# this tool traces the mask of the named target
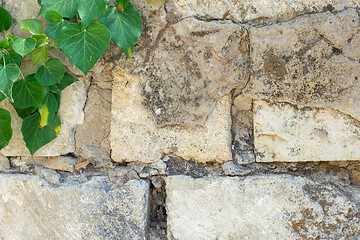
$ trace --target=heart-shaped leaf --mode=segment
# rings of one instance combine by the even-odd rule
[[[37,65],[42,64],[47,60],[48,55],[48,51],[46,47],[44,46],[37,48],[33,50],[30,54],[30,55],[33,65]]]
[[[36,38],[37,43],[36,44],[36,48],[43,46],[46,46],[44,45],[48,44],[48,37],[44,34],[36,34],[32,36],[35,40]]]
[[[14,39],[13,46],[14,50],[23,57],[31,52],[35,49],[36,45],[36,39],[32,38],[33,37],[24,39],[18,37]]]
[[[81,23],[83,28],[87,28],[91,23],[94,19],[98,18],[104,14],[108,0],[79,0],[79,5],[78,12],[81,18]]]
[[[40,148],[50,142],[57,137],[60,131],[61,127],[61,123],[59,118],[56,114],[52,121],[48,122],[48,123],[45,127],[41,127],[40,124],[41,120],[41,116],[39,112],[34,113],[36,114],[31,115],[23,120],[21,131],[23,135],[23,138],[25,142],[27,147],[32,155]]]
[[[59,104],[56,97],[53,93],[48,93],[44,98],[41,109],[40,107],[39,110],[39,112],[41,116],[40,126],[43,127],[45,127],[54,117],[58,111],[60,105]]]
[[[4,109],[0,109],[0,150],[7,146],[12,136],[11,120],[11,116],[9,112],[8,111]]]
[[[33,34],[41,34],[43,29],[43,25],[41,21],[34,19],[24,19],[19,21],[20,25],[20,29],[26,30],[27,31]]]
[[[12,51],[8,51],[8,54],[4,56],[5,62],[6,65],[11,63],[15,63],[16,64],[20,67],[21,61],[21,55],[17,54],[15,51],[11,50]],[[1,57],[0,61],[0,65],[4,65],[3,60]]]
[[[135,44],[141,33],[142,29],[142,21],[140,16],[138,12],[132,3],[128,3],[124,11],[120,11],[120,10],[112,6],[108,6],[104,15],[100,19],[100,23],[104,24],[111,32],[111,40],[117,44],[129,58]]]
[[[4,31],[5,30],[7,31],[11,26],[12,22],[12,18],[10,14],[2,7],[0,5],[0,32]]]
[[[13,101],[13,93],[12,95],[13,90],[13,86],[14,82],[18,79],[20,72],[18,65],[11,63],[12,64],[8,64],[1,68],[0,69],[0,91],[11,101]]]
[[[78,7],[78,1],[80,0],[42,0],[41,4],[41,8],[39,14],[40,15],[44,15],[49,11],[53,10],[61,14],[62,16],[67,18],[71,18],[76,15]]]
[[[103,25],[98,23],[92,23],[87,29],[81,30],[80,26],[76,24],[69,24],[62,29],[58,37],[57,42],[64,54],[69,58],[72,63],[76,66],[86,75],[89,70],[92,69],[96,62],[109,47],[110,39],[110,33],[108,29]]]
[[[63,64],[61,63],[59,59],[55,58],[50,58],[49,60],[40,67],[38,69],[35,75],[36,78],[40,84],[48,86],[53,84],[60,83],[60,82],[63,77],[65,72],[65,68]]]
[[[49,22],[49,26],[46,28],[45,32],[48,36],[56,41],[59,34],[62,28],[68,24],[69,24],[69,22],[63,19],[62,15],[55,11],[48,11],[45,15],[45,19]]]
[[[15,108],[41,107],[42,105],[43,98],[44,98],[47,92],[46,87],[45,87],[38,83],[37,79],[35,78],[35,74],[30,74],[32,75],[29,75],[23,79],[14,83],[13,90],[13,94],[14,102],[12,103]]]

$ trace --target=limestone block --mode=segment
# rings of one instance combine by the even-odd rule
[[[73,172],[76,161],[76,159],[71,157],[62,156],[58,156],[56,157],[20,157],[14,158],[11,162],[12,166],[17,167],[23,168],[32,165],[41,165],[45,167],[50,169],[62,171]]]
[[[152,114],[156,124],[160,127],[175,125],[183,125],[187,127],[193,127],[197,125],[204,125],[208,116],[213,110],[217,102],[223,95],[227,95],[235,87],[244,87],[250,75],[250,64],[248,28],[228,21],[216,21],[210,22],[202,21],[177,15],[170,10],[164,15],[160,10],[153,12],[155,20],[151,17],[145,16],[144,24],[145,26],[134,53],[129,60],[122,56],[115,64],[130,74],[146,78],[141,94],[145,97],[143,103]],[[112,57],[107,61],[113,61]]]
[[[254,107],[254,136],[256,161],[261,162],[284,161],[330,161],[353,160],[360,160],[360,122],[348,114],[330,107],[317,109],[313,109],[309,108],[299,109],[287,103],[271,103],[261,100],[255,100]]]
[[[268,99],[272,101],[288,102],[301,107],[317,107],[336,106],[348,112],[360,120],[360,48],[358,42],[359,37],[360,19],[356,9],[348,9],[335,14],[328,12],[306,15],[294,19],[288,22],[259,28],[250,28],[250,34],[253,66],[254,72],[253,78],[243,92],[256,99]]]
[[[168,239],[185,240],[247,239],[251,240],[266,239],[270,240],[285,239],[357,239],[360,228],[359,209],[360,189],[353,187],[338,189],[332,185],[328,184],[323,185],[303,177],[296,177],[289,175],[274,175],[268,174],[243,178],[239,177],[205,178],[194,179],[186,176],[171,176],[166,179]]]
[[[215,108],[208,118],[204,126],[199,126],[191,128],[186,128],[179,126],[169,126],[161,128],[156,125],[154,118],[150,111],[142,104],[143,98],[141,94],[142,88],[146,83],[146,80],[124,72],[120,69],[116,69],[114,73],[114,80],[112,100],[112,120],[110,142],[111,140],[112,158],[115,161],[134,161],[153,162],[161,159],[164,154],[172,153],[187,160],[192,159],[202,162],[213,161],[222,162],[232,159],[230,150],[231,138],[230,128],[231,123],[230,108],[230,96],[224,96],[217,104]]]
[[[104,90],[94,85],[89,88],[86,104],[84,111],[85,115],[84,124],[80,126],[76,129],[75,139],[77,144],[75,154],[85,159],[93,159],[96,163],[97,167],[111,161],[110,156],[110,145],[109,140],[111,120],[111,89]],[[100,73],[98,77],[101,77]]]
[[[37,151],[33,156],[58,156],[67,154],[75,151],[74,131],[77,126],[82,124],[84,119],[84,114],[83,110],[86,98],[86,91],[84,83],[80,81],[74,83],[61,92],[61,105],[58,113],[61,120],[61,130],[59,136],[50,143],[44,146]],[[0,103],[0,107],[9,110],[12,118],[13,135],[8,146],[1,150],[0,153],[5,156],[32,156],[26,147],[26,146],[21,133],[21,128],[22,120],[17,114],[15,110],[7,100],[5,100]]]
[[[241,22],[264,19],[279,20],[287,20],[300,15],[311,12],[320,12],[325,10],[336,11],[340,11],[350,7],[359,7],[360,5],[359,1],[351,0],[283,0],[221,0],[214,1],[210,0],[178,0],[176,5],[174,0],[167,4],[176,7],[174,11],[184,12],[186,9],[189,16],[194,16],[205,20],[210,19],[229,19]]]
[[[3,156],[0,155],[0,172],[5,172],[9,170],[10,168],[9,159],[7,157]]]
[[[5,240],[16,239],[127,239],[146,239],[145,235],[147,216],[149,183],[143,180],[133,180],[119,188],[113,188],[107,177],[96,176],[83,184],[71,179],[67,179],[57,187],[50,185],[45,181],[36,176],[13,174],[15,175],[0,175],[0,221],[0,225],[5,227],[0,227],[0,238]]]

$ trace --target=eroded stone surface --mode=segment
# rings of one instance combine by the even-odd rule
[[[335,14],[328,12],[302,16],[286,23],[259,28],[250,28],[250,34],[254,75],[244,92],[255,98],[274,101],[289,102],[300,107],[309,106],[321,107],[328,106],[337,106],[349,112],[356,118],[360,119],[360,61],[359,34],[360,20],[356,9],[348,9]]]
[[[21,170],[26,170],[29,166],[36,165],[41,165],[45,167],[50,169],[62,171],[73,172],[76,161],[76,159],[71,157],[62,156],[56,157],[36,157],[30,156],[32,157],[17,157],[12,159],[11,162],[12,166],[15,167],[19,168]]]
[[[85,114],[84,124],[80,126],[76,129],[75,140],[76,138],[76,149],[75,154],[85,159],[91,159],[95,162],[97,166],[101,166],[111,161],[110,156],[110,145],[109,140],[111,120],[111,89],[102,89],[95,85],[89,87],[86,105],[84,110]]]
[[[312,108],[299,109],[287,103],[271,103],[261,100],[256,100],[254,104],[254,134],[256,161],[260,162],[283,161],[323,161],[360,160],[360,122],[348,114],[330,107],[320,109]]]
[[[142,104],[143,98],[141,93],[143,88],[146,84],[146,78],[145,80],[126,73],[120,69],[116,69],[114,73],[114,80],[112,100],[112,112],[111,139],[112,159],[116,161],[134,161],[153,162],[161,159],[164,154],[172,153],[187,160],[192,159],[202,162],[213,161],[221,162],[232,159],[230,150],[231,138],[230,127],[231,123],[230,108],[230,100],[229,96],[224,96],[218,103],[216,107],[209,116],[204,126],[200,126],[192,128],[187,128],[176,126],[172,126],[160,128],[156,125],[154,118],[150,111]]]
[[[131,239],[146,239],[145,233],[147,217],[149,183],[143,180],[133,180],[119,188],[113,188],[107,177],[94,177],[89,181],[81,183],[71,179],[67,179],[57,187],[50,186],[45,180],[35,176],[13,174],[15,175],[0,175],[0,192],[2,197],[0,201],[0,224],[7,227],[0,227],[0,238],[5,240],[10,239]]]
[[[267,175],[251,176],[244,178],[234,177],[194,179],[186,176],[175,176],[166,178],[168,239],[198,239],[254,239],[308,239],[312,238],[325,239],[357,239],[360,228],[359,209],[360,189],[353,187],[339,189],[329,184],[320,184],[306,178],[282,174],[276,175],[269,174]]]
[[[209,0],[176,0],[168,2],[166,6],[170,5],[176,8],[170,10],[186,13],[186,15],[194,16],[205,20],[218,19],[230,19],[234,21],[241,22],[256,20],[262,20],[267,19],[275,21],[287,20],[302,14],[318,12],[327,10],[334,11],[340,11],[350,7],[356,7],[360,6],[360,3],[356,0],[289,0],[219,0],[215,1]]]
[[[250,61],[248,43],[248,28],[235,24],[230,21],[206,22],[186,17],[170,10],[166,11],[161,7],[157,10],[149,11],[153,8],[143,1],[136,3],[144,21],[144,29],[131,58],[127,59],[121,56],[115,64],[127,72],[142,77],[146,80],[142,87],[143,103],[153,115],[154,120],[158,126],[181,125],[192,127],[196,125],[204,125],[207,118],[214,108],[218,99],[227,94],[234,88],[238,86],[245,86],[249,76],[249,69]],[[114,57],[107,56],[108,61],[113,62]],[[119,55],[113,52],[113,56]]]
[[[59,136],[50,143],[44,146],[37,151],[33,156],[58,156],[67,154],[75,151],[74,131],[77,126],[83,123],[84,118],[84,114],[83,110],[86,98],[86,91],[84,83],[80,81],[74,83],[61,92],[61,105],[58,114],[61,120],[61,130]],[[12,119],[11,123],[13,131],[13,135],[8,146],[1,150],[0,153],[6,156],[32,156],[26,147],[21,132],[22,119],[16,115],[17,114],[15,110],[7,100],[0,102],[0,106],[10,111]]]

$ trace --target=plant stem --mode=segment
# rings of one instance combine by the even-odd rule
[[[20,73],[22,77],[22,79],[26,79],[25,78],[22,73],[20,69]]]

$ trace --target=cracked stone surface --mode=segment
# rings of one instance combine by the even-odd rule
[[[253,240],[266,239],[357,239],[360,228],[359,208],[360,189],[352,186],[340,188],[330,184],[320,183],[304,177],[282,174],[276,175],[268,174],[242,178],[238,177],[204,178],[195,179],[187,176],[172,176],[166,178],[168,238],[178,240],[207,239],[249,239]]]
[[[50,143],[44,146],[37,151],[33,156],[58,156],[67,154],[75,151],[74,131],[77,126],[82,124],[84,119],[84,114],[83,109],[86,98],[86,90],[83,82],[79,81],[74,83],[61,92],[61,105],[58,114],[61,120],[61,130],[59,136]],[[10,112],[12,119],[12,123],[13,135],[8,146],[1,150],[0,153],[5,156],[32,156],[26,147],[26,146],[21,133],[21,128],[22,120],[17,114],[15,110],[7,100],[5,100],[0,103],[0,107],[6,108]]]
[[[85,115],[84,124],[79,126],[76,130],[75,138],[76,142],[76,149],[75,154],[85,159],[93,159],[96,163],[97,166],[101,166],[111,161],[110,156],[110,145],[109,140],[111,120],[111,89],[102,89],[96,85],[89,86],[89,88],[86,105],[84,111]],[[99,74],[99,78],[103,77]]]
[[[208,22],[185,17],[169,10],[166,12],[163,7],[150,12],[151,6],[141,0],[137,5],[144,19],[144,27],[143,32],[134,51],[134,55],[128,60],[124,58],[115,59],[115,64],[127,72],[144,78],[146,81],[143,85],[142,93],[144,106],[151,112],[156,123],[159,127],[178,125],[189,127],[205,124],[206,119],[213,110],[217,101],[224,95],[228,94],[235,87],[245,85],[250,75],[249,70],[250,60],[248,44],[248,28],[235,24],[230,21]],[[114,62],[114,58],[109,57],[108,61]],[[113,56],[118,55],[113,52]]]
[[[247,87],[243,92],[254,98],[261,99],[268,99],[272,101],[288,102],[301,107],[317,107],[336,106],[351,114],[356,118],[360,120],[360,59],[359,36],[360,20],[356,9],[348,9],[335,14],[328,12],[302,16],[282,24],[250,29],[250,34],[254,75]]]
[[[146,239],[146,227],[148,207],[149,183],[143,180],[133,180],[115,189],[106,177],[98,176],[84,183],[80,183],[73,179],[68,178],[58,186],[54,187],[37,176],[14,174],[12,175],[0,175],[0,193],[2,197],[0,201],[0,224],[7,227],[0,227],[0,238],[5,240],[16,239],[129,239]]]
[[[299,109],[288,103],[271,103],[261,100],[256,100],[254,103],[254,135],[256,162],[289,161],[331,161],[354,160],[360,160],[360,122],[349,114],[330,107],[324,108],[309,108]]]
[[[231,139],[230,126],[231,128],[230,103],[230,97],[227,95],[222,98],[209,116],[204,126],[199,126],[192,128],[186,128],[174,126],[159,128],[154,121],[154,117],[142,103],[143,97],[141,93],[147,79],[143,79],[127,73],[118,68],[114,72],[114,80],[112,100],[112,115],[111,134],[110,138],[112,153],[112,159],[117,162],[126,161],[131,161],[154,162],[161,159],[163,155],[172,153],[184,159],[188,160],[193,159],[200,162],[206,162],[210,161],[223,162],[231,159],[231,153],[230,149]]]

